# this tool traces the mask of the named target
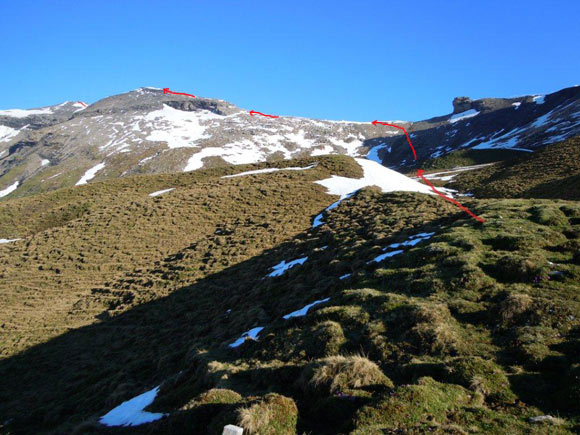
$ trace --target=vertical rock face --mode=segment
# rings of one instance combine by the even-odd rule
[[[454,98],[453,102],[452,102],[454,110],[453,109],[453,114],[464,112],[471,109],[473,104],[473,99],[472,101],[469,97],[463,96],[459,97]]]

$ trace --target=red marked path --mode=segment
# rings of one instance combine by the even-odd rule
[[[467,208],[454,199],[447,196],[442,193],[435,188],[423,175],[424,171],[421,169],[417,169],[417,176],[421,178],[435,193],[448,201],[452,203],[478,221],[484,223],[485,221],[484,219],[476,215]],[[416,152],[412,144],[409,136],[407,132],[403,127],[392,124],[381,122],[376,120],[371,123],[374,125],[383,125],[393,127],[402,130],[405,134],[410,147],[413,153],[414,159],[417,160]]]
[[[249,113],[252,116],[254,116],[254,114],[258,114],[263,116],[266,117],[275,118],[279,118],[279,116],[273,115],[264,114],[260,112],[251,110]]]
[[[197,98],[195,96],[191,94],[178,92],[174,92],[170,90],[168,89],[170,88],[163,88],[163,93],[165,94],[170,93],[168,94],[181,95],[188,96],[193,98]]]

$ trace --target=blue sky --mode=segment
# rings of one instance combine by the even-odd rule
[[[489,0],[391,1],[224,1],[154,1],[142,0],[64,1],[0,0],[0,109],[37,107],[72,100],[94,101],[142,86],[168,87],[176,91],[231,101],[239,106],[272,114],[366,121],[377,119],[417,120],[451,112],[452,97],[466,95],[475,98],[549,92],[580,83],[580,27],[577,22],[580,11],[580,1]]]

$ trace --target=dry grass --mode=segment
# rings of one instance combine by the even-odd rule
[[[380,386],[393,387],[391,380],[387,377],[384,374],[376,364],[365,357],[358,355],[351,356],[334,356],[317,360],[307,367],[303,373],[301,381],[303,388],[316,391],[321,390],[331,394],[335,394],[339,392],[344,392],[350,389],[355,389],[372,386]]]

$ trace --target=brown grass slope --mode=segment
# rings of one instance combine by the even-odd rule
[[[87,192],[88,210],[78,217],[26,237],[26,241],[0,247],[3,270],[12,280],[1,292],[10,296],[3,333],[4,358],[0,360],[0,422],[5,433],[220,434],[225,424],[241,424],[248,432],[279,434],[304,433],[571,433],[579,430],[580,374],[580,293],[580,205],[571,201],[514,199],[469,201],[465,205],[488,221],[482,226],[439,197],[407,193],[382,194],[375,188],[365,189],[326,215],[327,225],[312,229],[310,219],[333,200],[311,181],[334,173],[359,177],[359,166],[347,157],[320,158],[316,171],[284,172],[223,180],[218,176],[240,168],[97,183],[64,195]],[[130,428],[105,428],[97,419],[117,405],[160,384],[160,395],[148,410],[169,414],[158,422]],[[402,242],[419,232],[435,232],[434,236],[381,263],[370,262],[390,244]],[[27,214],[35,202],[21,199],[20,236],[28,234],[25,228],[46,228],[42,213]],[[275,264],[306,256],[308,260],[277,278],[265,278]],[[248,340],[236,350],[228,347],[244,330],[264,326],[258,341]],[[306,316],[285,320],[282,316],[328,296],[329,302],[312,307]],[[146,194],[177,185],[176,191],[152,199]],[[528,418],[545,414],[561,417],[533,424]],[[311,159],[286,164],[305,166]]]
[[[473,192],[476,197],[481,198],[554,198],[572,200],[580,200],[580,137],[575,137],[560,143],[550,145],[538,151],[474,171],[465,172],[458,175],[449,186],[460,190]]]

